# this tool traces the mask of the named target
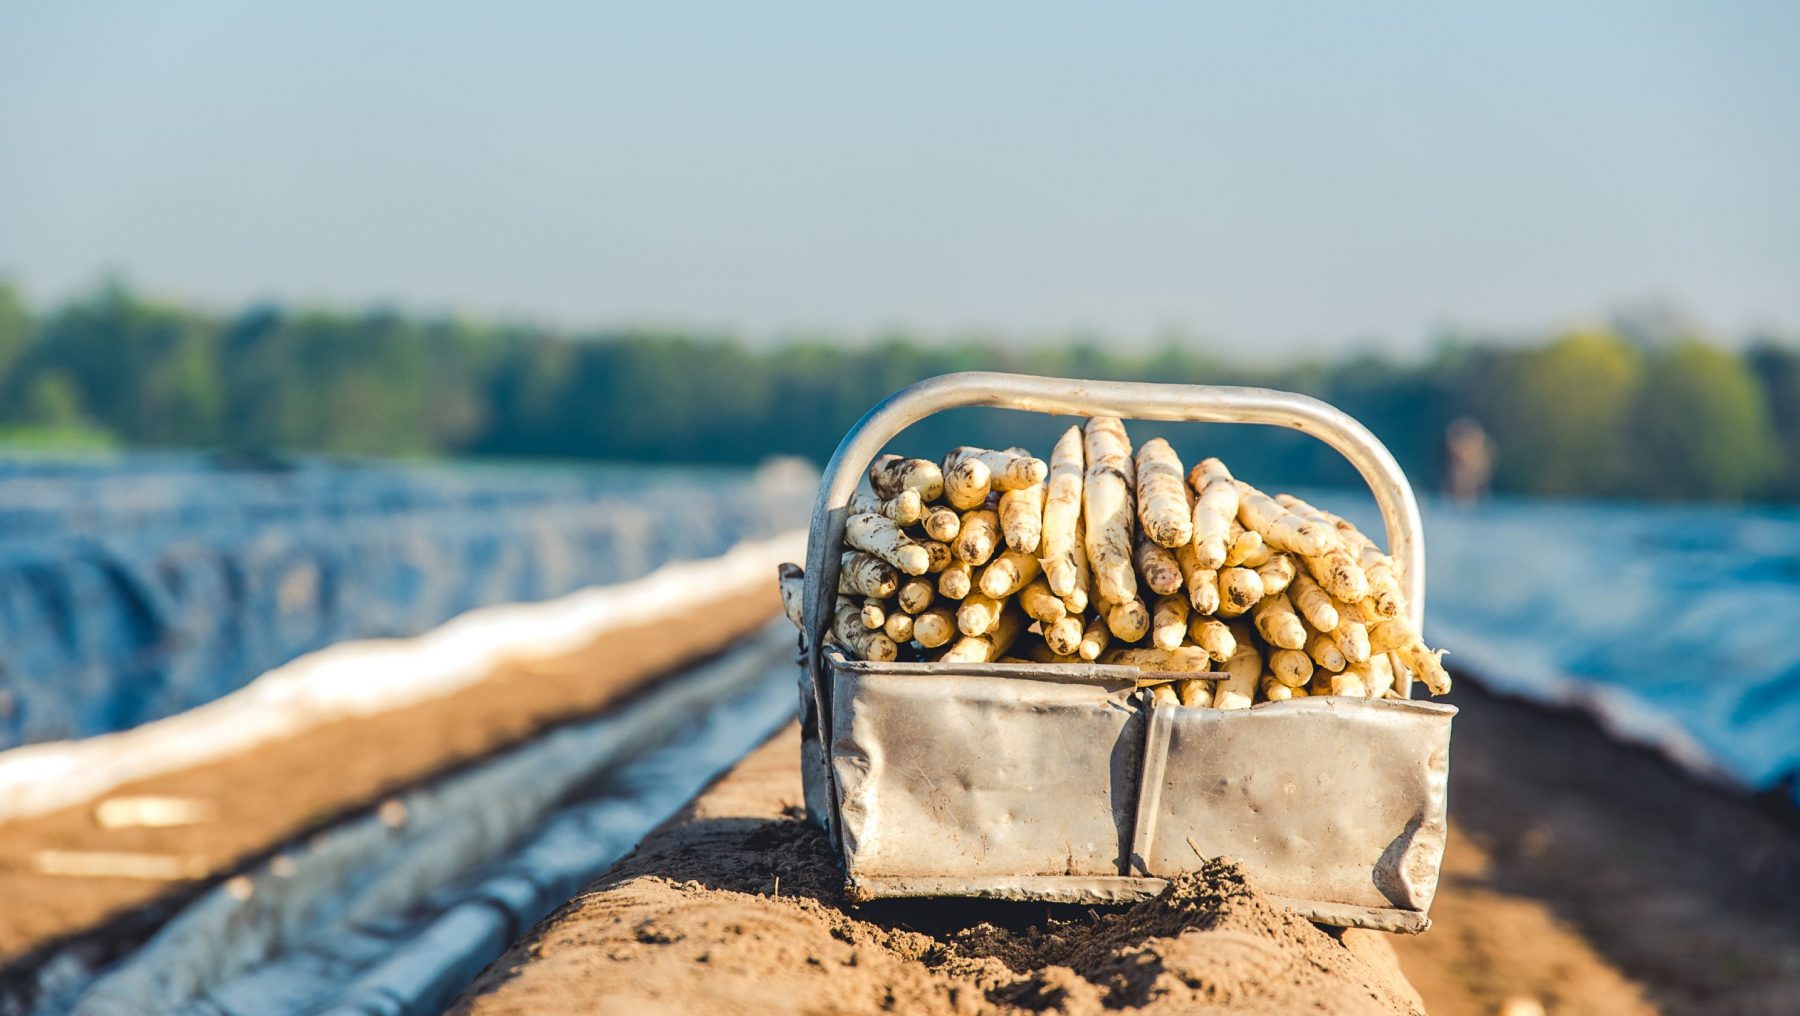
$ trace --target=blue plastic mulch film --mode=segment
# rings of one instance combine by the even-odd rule
[[[551,598],[587,586],[635,579],[670,561],[718,555],[736,543],[803,526],[817,477],[803,469],[752,470],[365,464],[301,460],[290,468],[250,471],[213,468],[199,456],[135,455],[96,462],[0,462],[0,748],[120,730],[206,703],[301,655],[349,639],[416,635],[476,606]]]

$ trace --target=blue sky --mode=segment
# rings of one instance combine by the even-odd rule
[[[1135,340],[1179,334],[1266,357],[1368,344],[1413,351],[1438,327],[1525,333],[1640,305],[1670,305],[1724,336],[1800,323],[1800,3],[1644,3],[1594,4],[1100,5],[582,4],[0,4],[0,268],[41,301],[66,295],[115,270],[148,289],[228,308],[257,297],[521,316],[572,326],[667,324],[765,336],[825,332],[855,336],[899,328],[945,337],[977,331],[1032,340],[1084,332]]]

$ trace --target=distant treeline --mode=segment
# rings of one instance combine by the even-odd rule
[[[733,341],[651,333],[563,335],[523,326],[471,324],[463,320],[259,307],[226,317],[146,299],[115,283],[38,314],[0,283],[0,438],[45,441],[81,435],[118,444],[364,454],[488,455],[704,463],[750,463],[779,452],[824,461],[847,427],[884,395],[916,379],[948,371],[984,369],[1083,377],[1265,385],[1316,394],[1359,417],[1383,439],[1422,486],[1441,480],[1446,427],[1459,416],[1475,419],[1493,439],[1497,490],[1533,494],[1662,498],[1800,500],[1800,349],[1766,341],[1739,355],[1693,339],[1635,340],[1605,329],[1552,336],[1535,345],[1447,342],[1422,362],[1368,358],[1253,369],[1233,364],[1222,346],[1119,352],[1094,343],[1055,348],[885,341],[848,348],[812,341],[753,351]],[[1351,477],[1333,453],[1299,436],[1263,428],[1142,428],[1133,433],[1172,432],[1183,452],[1217,451],[1248,477],[1283,483],[1338,482]],[[931,454],[972,439],[1048,450],[1059,423],[1019,414],[967,410],[928,421],[907,434],[904,447]]]

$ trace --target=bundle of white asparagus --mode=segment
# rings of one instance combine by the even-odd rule
[[[1270,496],[1233,477],[1221,461],[1208,457],[1187,471],[1167,441],[1153,438],[1134,451],[1121,420],[1103,416],[1062,434],[1047,464],[1023,449],[956,448],[941,463],[884,455],[869,469],[870,490],[851,505],[829,638],[851,655],[866,660],[1062,663],[1092,661],[1138,666],[1158,700],[1227,709],[1312,695],[1391,697],[1414,676],[1436,695],[1450,690],[1450,676],[1408,621],[1408,607],[1394,562],[1350,522],[1289,495]],[[788,617],[800,626],[802,569],[781,566],[781,593]]]

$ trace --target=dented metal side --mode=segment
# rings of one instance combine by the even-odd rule
[[[1443,854],[1450,726],[1456,707],[1424,702],[1319,697],[1231,711],[1149,704],[1129,669],[999,665],[876,664],[849,660],[828,648],[832,703],[830,765],[838,793],[836,834],[853,898],[950,895],[1107,904],[1152,896],[1171,878],[1219,855],[1241,862],[1262,890],[1321,923],[1404,932],[1423,931]],[[825,787],[822,772],[811,772],[808,796]]]
[[[1452,706],[1420,702],[1318,697],[1264,704],[1235,711],[1158,706],[1155,718],[1166,723],[1168,734],[1154,829],[1138,848],[1149,874],[1168,876],[1198,867],[1206,857],[1229,856],[1242,861],[1264,892],[1301,899],[1372,908],[1427,909],[1434,894],[1445,841],[1448,756]]]
[[[1144,716],[1134,705],[1135,685],[1129,680],[1096,683],[919,673],[894,674],[847,667],[834,669],[831,765],[839,787],[839,837],[848,871],[886,876],[1118,875],[1127,848],[1116,815],[1136,798]]]

